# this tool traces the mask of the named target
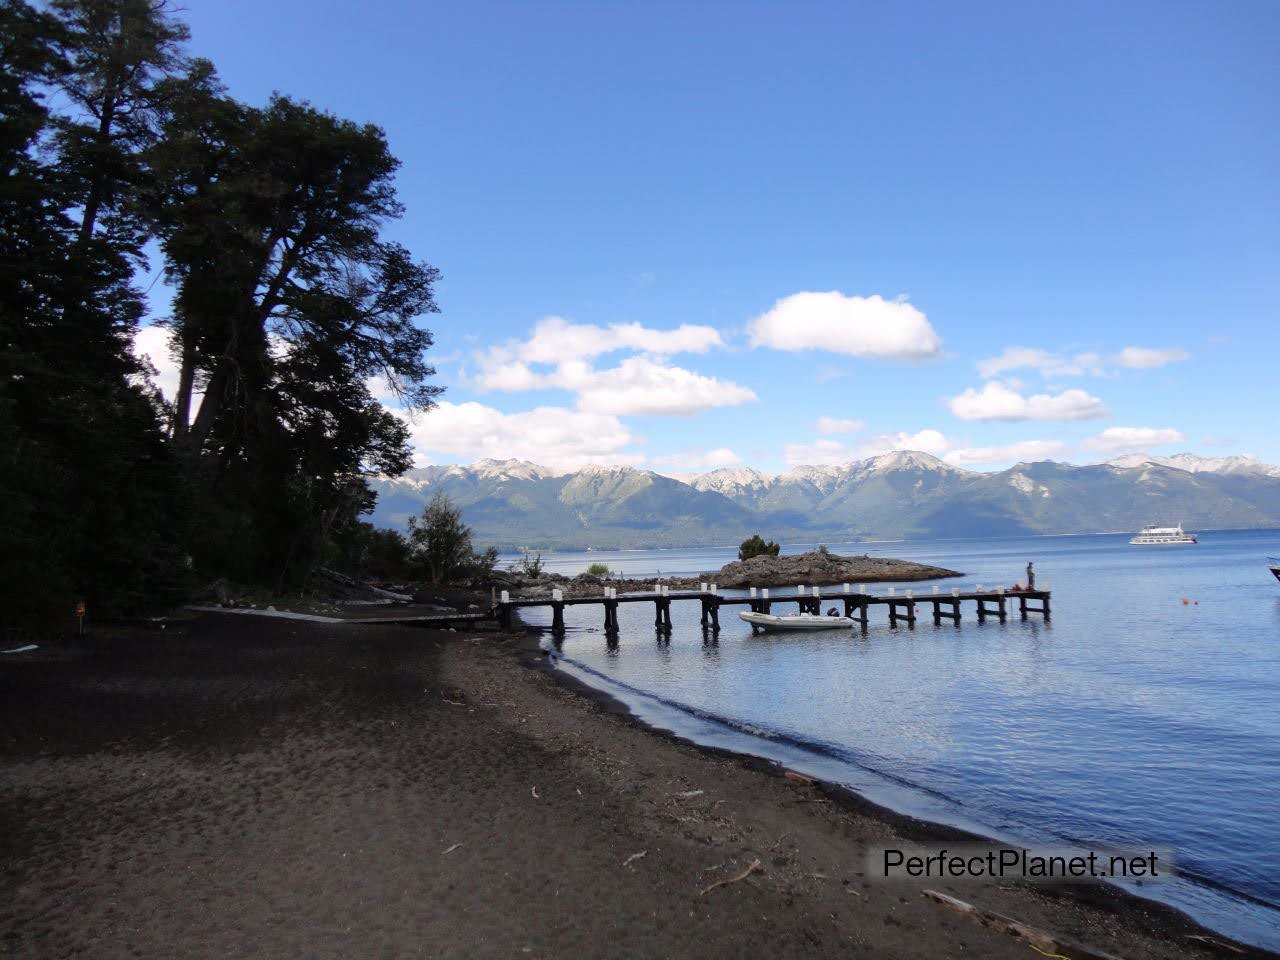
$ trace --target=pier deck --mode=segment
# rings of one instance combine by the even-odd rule
[[[723,595],[714,590],[659,593],[653,591],[574,597],[503,599],[495,605],[493,615],[504,628],[512,626],[516,610],[548,606],[552,612],[552,632],[563,634],[565,607],[590,605],[602,607],[605,633],[617,633],[617,606],[628,603],[654,603],[656,631],[670,633],[672,626],[670,611],[672,602],[698,602],[701,606],[701,626],[716,633],[720,630],[719,611],[722,606],[745,606],[754,611],[767,613],[775,604],[797,604],[799,612],[820,613],[829,603],[857,621],[864,633],[868,630],[870,608],[886,606],[890,626],[897,627],[901,623],[914,627],[919,604],[930,605],[933,623],[939,624],[945,619],[958,626],[961,620],[961,603],[972,602],[980,624],[991,616],[1005,623],[1016,600],[1017,614],[1025,621],[1030,614],[1040,614],[1046,621],[1051,618],[1050,590],[987,590],[916,593],[915,588],[881,594],[853,591],[845,585],[839,589],[803,588],[781,588],[755,591],[753,595]]]

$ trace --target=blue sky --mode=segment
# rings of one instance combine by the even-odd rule
[[[1273,417],[1280,288],[1280,5],[1264,2],[866,4],[638,3],[449,4],[185,0],[195,53],[213,59],[234,95],[256,104],[276,89],[346,117],[381,124],[403,165],[398,184],[408,214],[388,232],[442,270],[434,352],[446,403],[413,425],[420,463],[512,455],[566,467],[587,461],[627,462],[678,473],[739,462],[773,471],[801,462],[835,462],[906,445],[979,469],[1045,456],[1085,462],[1139,450],[1280,457]]]

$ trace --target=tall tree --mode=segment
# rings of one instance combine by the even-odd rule
[[[263,109],[248,108],[226,97],[211,72],[195,72],[178,96],[164,138],[151,157],[156,181],[155,219],[170,278],[178,292],[172,324],[182,362],[172,435],[183,445],[203,499],[215,510],[230,497],[271,503],[274,514],[256,525],[287,523],[295,535],[271,537],[263,562],[296,580],[316,558],[316,539],[371,508],[372,497],[362,475],[369,470],[400,472],[408,466],[407,431],[371,394],[367,382],[376,378],[411,408],[428,409],[441,388],[426,382],[435,372],[423,357],[433,338],[414,318],[437,309],[432,291],[439,272],[380,235],[386,222],[402,213],[391,180],[398,165],[378,128],[340,119],[278,95]]]
[[[143,173],[140,155],[154,141],[163,103],[164,81],[183,67],[182,45],[190,36],[186,26],[172,17],[167,0],[55,0],[51,5],[63,33],[68,66],[56,78],[72,109],[58,121],[60,145],[65,163],[78,173],[80,209],[78,239],[83,242],[92,236],[103,219],[118,241],[142,238],[133,201]]]
[[[132,381],[139,369],[129,350],[129,337],[142,310],[126,252],[107,240],[79,241],[86,166],[66,163],[52,135],[54,125],[41,94],[74,72],[73,39],[58,20],[20,0],[0,0],[0,181],[0,473],[0,500],[14,507],[0,524],[0,564],[14,568],[0,572],[0,580],[31,616],[50,608],[69,610],[72,596],[87,599],[93,609],[122,612],[161,596],[181,575],[181,500],[153,401]]]

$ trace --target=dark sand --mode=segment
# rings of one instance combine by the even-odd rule
[[[850,800],[827,803],[820,787],[787,780],[757,762],[711,754],[651,732],[521,663],[522,641],[391,628],[211,615],[164,631],[138,631],[0,661],[0,863],[0,955],[19,957],[770,957],[1040,957],[1026,943],[929,902],[913,888],[864,879],[864,846],[926,836],[927,829]],[[1027,888],[964,884],[955,895],[1117,955],[1134,958],[1227,956],[1187,937],[1199,931],[1172,912],[1097,890],[1083,898]],[[765,871],[701,896],[707,885],[733,876],[758,857]]]

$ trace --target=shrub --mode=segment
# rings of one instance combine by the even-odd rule
[[[759,534],[756,534],[741,543],[739,550],[739,559],[744,561],[757,556],[778,556],[780,551],[780,545],[771,541],[766,542]]]
[[[475,561],[470,527],[462,522],[460,511],[444,493],[437,493],[425,508],[421,517],[410,517],[408,539],[413,560],[425,568],[432,583],[437,585],[448,581],[459,574],[466,575]]]
[[[532,557],[526,553],[517,564],[512,564],[512,569],[516,570],[526,576],[532,578],[536,578],[540,576],[544,569],[544,564],[540,552]]]
[[[491,546],[481,553],[473,553],[469,560],[459,568],[459,577],[475,580],[486,581],[491,579],[493,571],[497,563],[498,553],[495,547]]]
[[[611,571],[608,566],[602,563],[593,563],[588,568],[586,572],[591,575],[596,576],[609,576]]]

